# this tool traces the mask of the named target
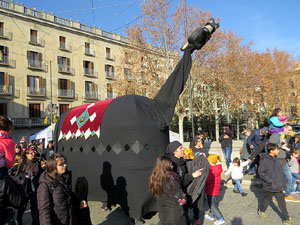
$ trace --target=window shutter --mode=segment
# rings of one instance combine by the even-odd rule
[[[27,51],[27,59],[30,59],[30,51]]]
[[[61,83],[61,79],[58,79],[58,89],[61,89],[61,85],[62,87]]]
[[[57,63],[60,64],[60,56],[58,56],[57,59]]]
[[[39,61],[42,61],[43,60],[42,53],[38,53]]]
[[[70,58],[66,58],[66,63],[69,67],[70,65]]]
[[[42,77],[39,76],[39,87],[42,88],[43,88],[43,81]]]
[[[30,77],[31,76],[27,75],[27,87],[30,87]]]
[[[91,87],[92,85],[91,89],[92,87],[92,92],[95,92],[95,84],[94,83],[90,83],[92,84]]]
[[[8,77],[9,79],[8,74],[7,72],[4,72],[4,85],[8,85],[9,83]]]
[[[4,47],[3,52],[4,50],[3,54],[7,56],[9,55],[9,53],[8,49],[9,51],[8,47]]]
[[[94,64],[95,63],[91,62],[91,69],[94,69]]]
[[[67,80],[67,90],[71,90],[71,81],[69,80]]]

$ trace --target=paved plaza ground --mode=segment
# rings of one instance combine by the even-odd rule
[[[268,221],[262,221],[257,214],[257,208],[259,203],[262,199],[263,195],[262,189],[256,186],[250,186],[244,185],[244,191],[248,193],[247,197],[243,197],[239,194],[233,193],[232,186],[229,181],[228,185],[222,186],[220,198],[221,200],[219,207],[226,221],[226,224],[237,225],[277,225],[282,224],[281,219],[281,213],[277,207],[277,203],[275,200],[271,205],[266,212],[269,216]],[[99,202],[90,201],[89,203],[93,225],[133,225],[133,224],[118,206],[113,208],[111,212],[104,212],[101,208],[101,203]],[[290,215],[298,225],[300,225],[300,203],[287,202],[288,211]],[[157,215],[149,220],[145,220],[145,225],[157,225],[159,220]],[[30,213],[27,211],[24,219],[26,220],[25,225],[29,225],[31,220],[30,217]],[[213,222],[203,218],[203,224],[208,225],[213,224]],[[300,195],[296,194],[293,196],[300,199]]]

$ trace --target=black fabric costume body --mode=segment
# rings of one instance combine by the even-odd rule
[[[211,34],[218,26],[214,22],[212,26],[213,31],[206,28],[196,29],[197,33],[194,32],[192,37],[196,44],[189,45],[185,50],[182,58],[157,95],[153,100],[145,97],[134,95],[127,95],[116,98],[109,103],[103,114],[102,121],[100,127],[100,138],[93,134],[86,139],[84,137],[64,139],[60,139],[61,131],[64,121],[67,116],[73,109],[69,110],[61,116],[55,127],[55,150],[64,154],[68,161],[68,166],[72,171],[75,179],[79,176],[85,176],[89,183],[90,191],[89,198],[94,200],[107,201],[113,201],[120,204],[128,212],[131,217],[139,219],[143,217],[146,213],[153,211],[154,199],[149,190],[149,179],[152,169],[157,157],[165,154],[165,149],[169,142],[169,124],[172,118],[178,98],[182,92],[191,69],[192,63],[191,53],[196,49],[200,49],[208,40]],[[83,117],[78,123],[85,122]]]

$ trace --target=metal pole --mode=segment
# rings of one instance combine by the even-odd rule
[[[191,74],[189,74],[189,93],[190,109],[190,114],[192,126],[192,135],[194,138],[195,134],[194,128],[193,113],[193,105],[192,88],[192,83]],[[184,31],[186,40],[188,39],[187,32],[187,24],[186,7],[186,0],[184,2]]]
[[[50,61],[50,110],[49,108],[51,115],[50,113],[51,120],[51,124],[52,126],[53,118],[53,109],[52,94],[52,61]],[[52,132],[53,134],[53,131]]]

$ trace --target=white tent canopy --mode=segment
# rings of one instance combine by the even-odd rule
[[[170,142],[175,141],[179,141],[180,143],[180,138],[179,134],[170,130],[169,131],[169,140]]]
[[[44,139],[45,141],[45,146],[49,145],[48,144],[48,141],[52,139],[53,139],[51,127],[51,125],[46,128],[31,136],[30,136],[29,140],[31,141],[32,140],[37,140]],[[53,131],[55,127],[55,124],[53,124]]]

